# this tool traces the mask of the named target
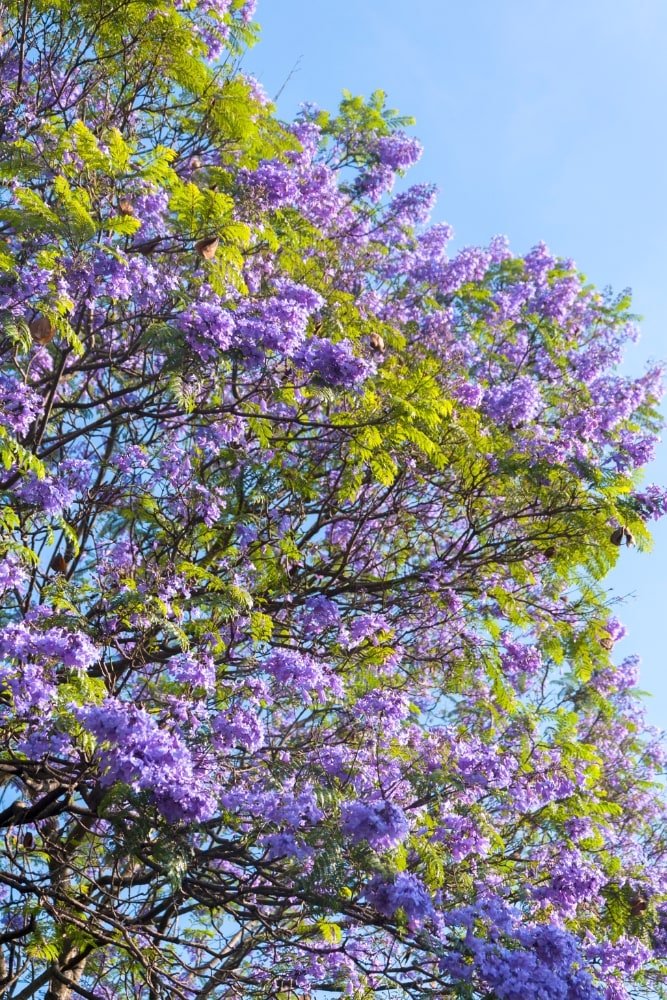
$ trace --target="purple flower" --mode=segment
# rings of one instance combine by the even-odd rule
[[[15,588],[20,590],[27,581],[27,574],[25,569],[15,554],[10,553],[0,560],[0,594]]]
[[[9,374],[0,373],[0,424],[19,437],[26,435],[42,410],[43,402],[41,397],[33,390]]]
[[[396,132],[389,136],[383,136],[376,141],[374,151],[381,163],[390,167],[394,170],[401,171],[406,170],[417,162],[421,156],[423,148],[419,141],[401,132]]]
[[[268,860],[272,860],[285,857],[291,857],[301,861],[312,856],[312,850],[295,836],[291,831],[282,831],[282,832],[271,834],[265,837],[263,842],[267,850],[267,856]]]
[[[23,623],[11,624],[0,630],[0,656],[25,661],[36,657],[43,662],[54,661],[78,670],[85,670],[99,659],[99,650],[84,633],[66,630],[56,626],[44,630],[34,629]]]
[[[215,687],[216,676],[215,671],[215,663],[212,657],[205,653],[199,653],[197,657],[185,652],[169,660],[169,669],[174,679],[180,683],[203,688],[208,692],[212,692]]]
[[[395,847],[409,835],[409,825],[406,815],[400,807],[388,801],[381,800],[370,802],[358,801],[344,804],[342,812],[342,828],[344,833],[356,843],[366,840],[374,850],[385,851]]]
[[[340,619],[340,614],[336,604],[324,596],[322,595],[309,599],[305,607],[303,617],[303,623],[305,628],[308,632],[312,631],[316,633],[320,633],[328,628],[338,626]]]
[[[266,739],[265,727],[255,711],[237,705],[218,714],[214,719],[212,725],[214,746],[219,749],[230,748],[238,748],[252,753],[261,748]]]
[[[352,387],[368,378],[373,372],[375,367],[373,363],[355,355],[350,341],[346,339],[335,343],[323,338],[312,338],[293,356],[295,360],[304,370],[318,375],[326,385]]]
[[[507,385],[502,384],[487,390],[484,399],[484,409],[490,417],[499,423],[504,423],[512,427],[531,422],[538,414],[543,404],[539,388],[529,376],[520,376]]]
[[[399,193],[390,202],[387,208],[387,218],[392,220],[397,226],[414,226],[426,222],[434,208],[436,199],[436,188],[432,185],[421,184],[411,186],[407,191]]]
[[[187,343],[205,360],[212,360],[218,352],[227,350],[232,343],[234,327],[233,315],[209,289],[202,289],[199,299],[192,303],[178,318],[178,327],[185,332]]]
[[[168,822],[199,822],[211,818],[215,811],[215,802],[201,772],[182,737],[142,709],[114,698],[106,698],[102,704],[75,708],[75,713],[83,725],[95,736],[98,743],[96,753],[104,785],[109,786],[119,782],[129,785],[138,791],[147,791],[156,806]]]
[[[660,487],[655,484],[651,484],[642,491],[634,494],[633,499],[642,517],[658,520],[667,514],[667,489]]]
[[[373,907],[384,916],[394,917],[399,910],[405,914],[410,930],[415,930],[422,926],[434,913],[432,901],[425,886],[418,877],[410,873],[399,873],[393,882],[389,882],[379,877],[373,880],[366,889],[365,895]]]
[[[331,694],[340,696],[342,692],[341,680],[331,673],[324,664],[310,655],[287,649],[275,649],[264,663],[264,667],[276,680],[279,684],[311,700],[315,695],[319,701],[325,701]]]
[[[17,493],[23,501],[36,507],[51,517],[58,517],[71,504],[77,491],[67,486],[65,482],[50,475],[40,478],[31,473],[17,488]]]
[[[266,207],[277,208],[287,204],[292,204],[296,202],[299,194],[298,176],[292,166],[277,160],[264,160],[254,171],[244,170],[240,171],[239,180],[242,185],[259,196]]]
[[[510,676],[514,676],[519,674],[534,675],[542,669],[542,659],[539,649],[535,646],[528,646],[510,640],[504,642],[504,649],[501,655],[501,665],[503,672]]]

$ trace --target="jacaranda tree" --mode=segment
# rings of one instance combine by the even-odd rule
[[[667,493],[637,480],[656,439],[660,372],[629,380],[617,372],[623,346],[635,333],[627,299],[594,290],[572,266],[540,247],[514,257],[503,240],[448,256],[449,227],[425,227],[434,192],[426,186],[391,188],[421,151],[379,92],[366,101],[346,95],[336,116],[307,105],[293,124],[280,123],[257,82],[240,72],[240,55],[254,36],[252,0],[5,0],[0,49],[0,431],[2,519],[0,558],[0,993],[11,1000],[368,997],[606,1000],[659,995],[667,976],[667,836],[660,778],[664,756],[633,693],[637,662],[613,655],[622,632],[601,582],[625,545],[648,546],[647,522],[667,510]]]

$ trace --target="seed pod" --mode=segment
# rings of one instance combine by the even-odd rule
[[[212,260],[215,256],[220,242],[218,236],[211,236],[200,240],[195,245],[195,250],[199,256],[206,260]]]
[[[40,314],[28,324],[31,336],[34,342],[40,345],[45,345],[49,343],[53,340],[55,334],[55,330],[50,321],[46,316]]]
[[[196,155],[191,157],[189,165],[191,170],[194,171],[200,169],[202,166],[202,162],[200,157]]]
[[[610,637],[604,637],[599,639],[599,643],[602,648],[608,651],[612,650],[614,645],[614,640]]]
[[[373,332],[370,336],[369,341],[372,349],[377,352],[383,352],[385,348],[384,340],[380,334]]]
[[[134,215],[134,208],[133,204],[129,198],[124,196],[119,199],[118,206],[119,212],[123,215],[130,216]]]
[[[147,255],[155,251],[163,240],[163,236],[156,236],[140,243],[132,245],[128,249],[127,253],[136,252],[140,253],[143,255]]]
[[[648,907],[648,898],[642,894],[639,894],[631,901],[630,908],[631,915],[635,917],[646,911]]]
[[[622,544],[624,538],[625,532],[625,528],[620,527],[615,529],[610,536],[610,540],[614,545],[619,546]]]
[[[24,849],[29,850],[33,849],[34,843],[34,837],[31,831],[26,831],[23,836],[22,841],[22,845]]]
[[[64,557],[61,553],[57,553],[52,560],[51,566],[57,573],[64,574],[67,572],[68,566],[67,562]]]
[[[624,531],[624,535],[625,541],[627,546],[632,546],[636,543],[634,537],[627,527]]]
[[[543,554],[545,558],[550,559],[554,557],[557,551],[555,546],[549,546],[544,550]]]

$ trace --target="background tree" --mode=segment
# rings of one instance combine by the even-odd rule
[[[648,995],[664,982],[667,929],[662,750],[642,724],[633,661],[611,657],[621,630],[600,583],[624,544],[648,545],[647,521],[666,512],[666,493],[636,480],[655,440],[659,371],[631,381],[614,372],[633,329],[627,298],[600,294],[543,246],[518,259],[501,240],[448,257],[448,227],[424,228],[434,192],[423,186],[391,191],[421,150],[378,92],[367,102],[346,94],[336,117],[307,106],[294,124],[278,123],[258,84],[239,73],[238,57],[252,37],[252,4],[237,0],[23,2],[5,5],[0,53],[0,295],[3,365],[0,381],[3,513],[0,652],[1,885],[0,981],[6,997],[188,998],[332,995],[572,1000]]]

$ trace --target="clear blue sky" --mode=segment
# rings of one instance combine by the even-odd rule
[[[646,359],[667,359],[667,2],[661,0],[468,0],[464,3],[451,0],[260,0],[257,16],[263,30],[260,44],[246,59],[245,68],[257,75],[272,98],[282,88],[278,109],[287,119],[305,99],[333,109],[343,88],[365,96],[375,89],[386,90],[391,105],[417,118],[416,131],[426,150],[410,179],[435,181],[441,191],[436,218],[453,224],[459,245],[484,243],[497,232],[508,235],[516,252],[524,252],[541,238],[558,254],[572,258],[596,284],[633,288],[635,310],[643,316],[643,336],[628,358],[628,369],[640,372]],[[617,596],[628,596],[618,614],[629,627],[629,635],[617,652],[638,652],[642,658],[642,687],[653,694],[647,704],[650,720],[667,729],[667,524],[656,527],[654,552],[640,556],[625,549],[609,584]],[[646,480],[667,484],[667,447],[663,446]]]

